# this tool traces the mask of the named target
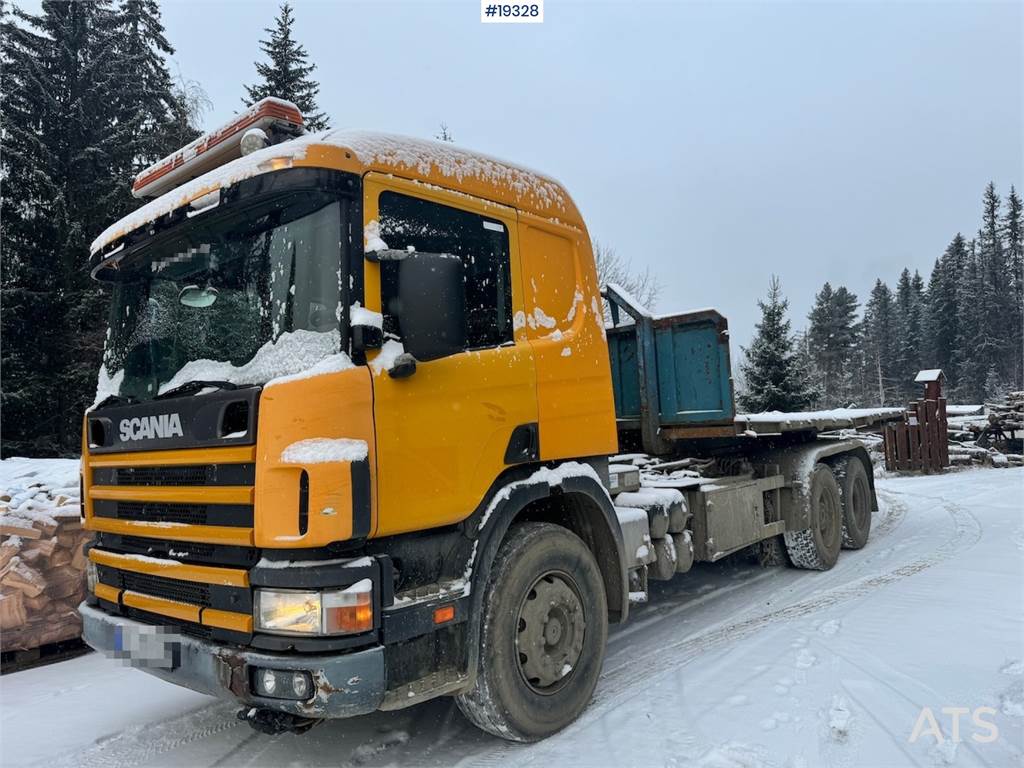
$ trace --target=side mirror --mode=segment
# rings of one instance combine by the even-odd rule
[[[465,350],[467,337],[465,304],[464,269],[460,257],[445,254],[409,252],[399,262],[398,287],[398,313],[404,350],[421,362],[442,358]]]

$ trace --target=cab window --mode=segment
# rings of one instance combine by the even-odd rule
[[[390,249],[449,254],[460,257],[464,267],[467,350],[498,346],[513,340],[508,230],[502,222],[471,212],[395,192],[385,191],[379,197],[379,221],[381,238]],[[384,330],[401,337],[396,308],[398,264],[394,262],[381,262],[382,304],[385,317]]]

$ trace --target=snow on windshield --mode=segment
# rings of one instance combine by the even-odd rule
[[[321,332],[297,330],[282,334],[278,339],[266,342],[250,361],[240,366],[234,366],[229,362],[204,359],[189,362],[158,390],[161,394],[191,381],[201,380],[212,381],[226,381],[236,385],[269,384],[280,383],[284,379],[290,380],[352,368],[353,364],[346,354],[340,352],[340,335],[339,331]]]

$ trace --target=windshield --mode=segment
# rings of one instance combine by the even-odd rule
[[[116,269],[108,334],[99,386],[99,399],[113,394],[145,400],[193,380],[227,381],[236,384],[259,384],[275,377],[299,372],[340,351],[341,289],[341,227],[348,202],[326,193],[304,191],[286,194],[232,213],[210,213],[194,218],[165,237],[131,254]]]

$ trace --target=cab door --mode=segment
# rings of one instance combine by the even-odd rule
[[[536,458],[538,412],[533,354],[518,317],[523,318],[523,301],[515,209],[406,180],[370,173],[364,177],[364,227],[366,247],[458,255],[464,268],[466,349],[443,358],[419,363],[413,375],[395,380],[371,358],[377,450],[377,537],[460,522],[476,508],[496,477],[511,464]],[[397,262],[367,262],[364,266],[366,307],[383,314],[385,337],[401,335],[397,314]]]

